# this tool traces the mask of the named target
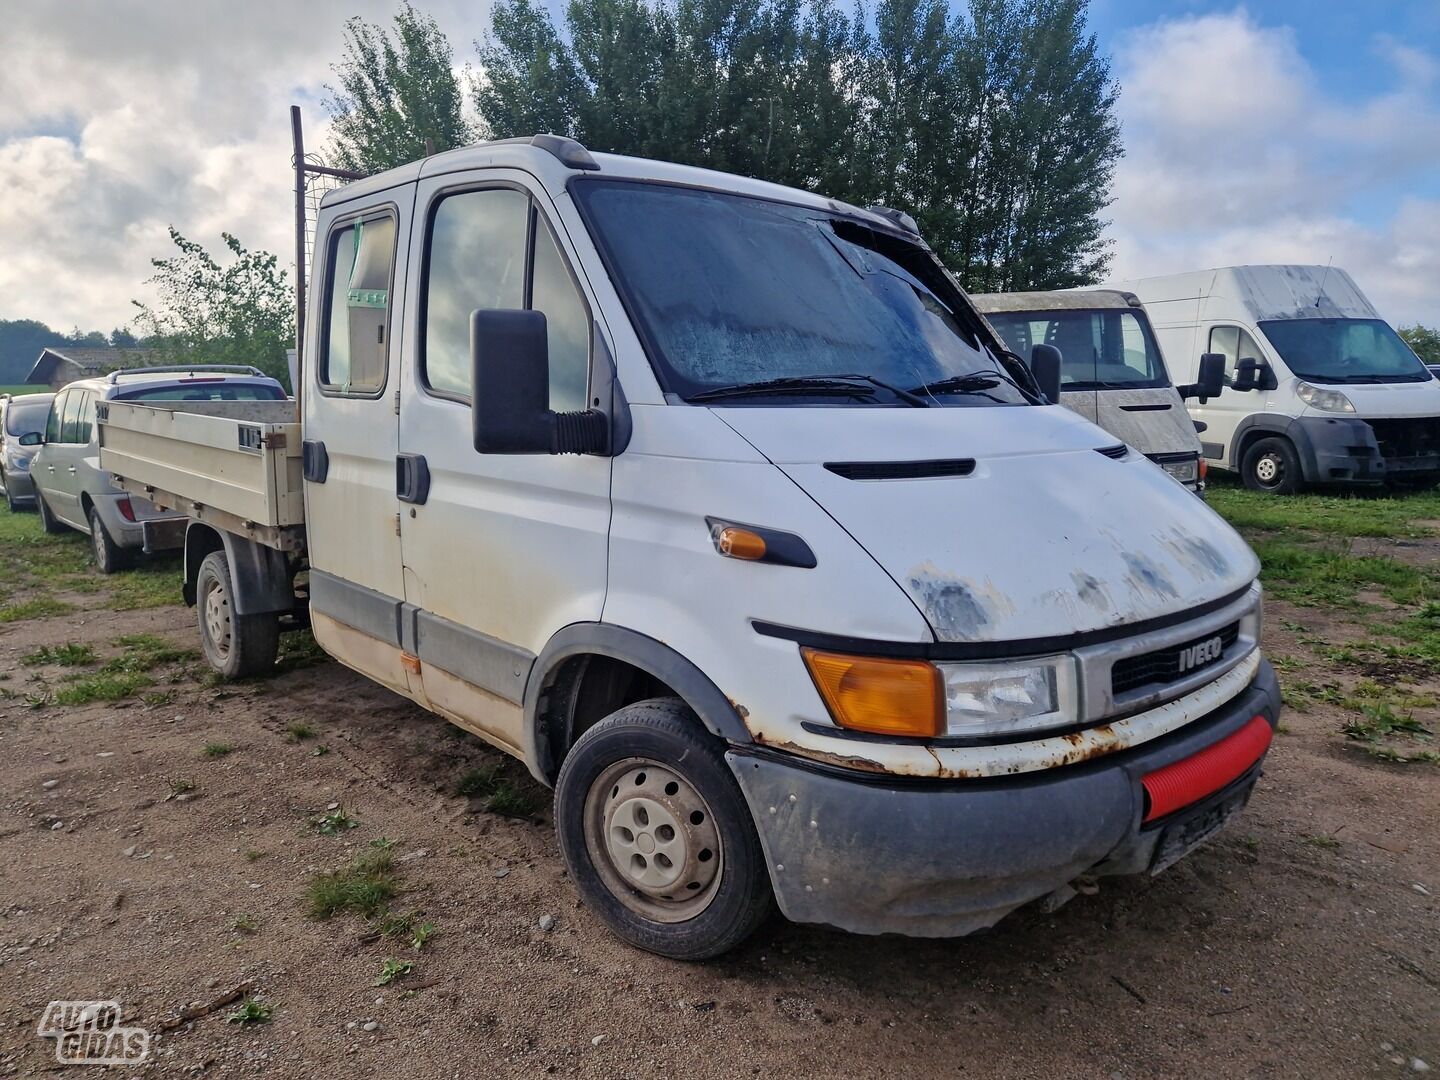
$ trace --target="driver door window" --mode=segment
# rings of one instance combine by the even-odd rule
[[[1233,378],[1237,361],[1249,359],[1261,365],[1266,363],[1264,355],[1252,336],[1242,328],[1235,326],[1214,326],[1210,332],[1208,351],[1225,355],[1225,380],[1227,385],[1233,384]]]

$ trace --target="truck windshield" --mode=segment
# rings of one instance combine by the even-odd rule
[[[14,402],[5,410],[5,434],[17,437],[29,433],[43,432],[50,409],[50,400],[48,396],[43,402],[34,403]]]
[[[1025,404],[1028,399],[1016,384],[1028,378],[1021,365],[1006,357],[963,296],[924,248],[897,236],[821,210],[724,193],[660,184],[586,180],[571,187],[667,392],[717,405],[869,403],[900,406]]]
[[[996,312],[986,316],[1010,349],[1027,357],[1034,345],[1047,344],[1060,348],[1062,355],[1062,390],[1073,391],[1120,388],[1131,389],[1165,387],[1170,382],[1147,321],[1132,310],[1116,309],[1052,311]]]
[[[1430,372],[1387,322],[1377,319],[1300,318],[1259,322],[1259,327],[1295,376],[1312,382],[1341,383],[1419,382],[1431,379]]]

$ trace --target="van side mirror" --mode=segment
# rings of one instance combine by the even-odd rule
[[[20,435],[17,441],[19,446],[37,446],[43,444],[44,438],[42,433],[32,431]]]
[[[1038,386],[1049,403],[1058,404],[1060,400],[1062,356],[1061,351],[1053,345],[1037,344],[1032,349],[1030,360],[1030,368]]]
[[[549,410],[548,332],[545,315],[539,311],[479,309],[471,313],[472,429],[475,450],[485,454],[605,454],[609,447],[609,417],[599,410],[559,413]]]
[[[1200,357],[1198,382],[1177,387],[1183,399],[1196,398],[1203,404],[1210,398],[1219,396],[1224,390],[1224,379],[1225,355],[1218,353],[1207,353]]]
[[[1255,390],[1269,391],[1277,388],[1278,382],[1269,364],[1252,358],[1247,358],[1238,361],[1235,368],[1235,374],[1231,384],[1233,390],[1244,392]]]

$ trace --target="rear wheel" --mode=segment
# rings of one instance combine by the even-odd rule
[[[279,635],[279,617],[273,613],[241,615],[234,611],[234,585],[224,551],[215,551],[206,556],[199,569],[196,582],[196,607],[203,654],[210,666],[224,677],[232,679],[259,674],[273,667],[278,653]]]
[[[106,529],[97,509],[92,506],[88,515],[92,554],[97,568],[101,574],[112,574],[131,565],[132,557],[130,552],[116,545]]]
[[[50,511],[44,497],[37,488],[36,493],[36,503],[42,526],[43,531],[48,534],[58,534],[64,532],[66,528]]]
[[[625,706],[583,734],[565,760],[556,789],[556,829],[567,866],[584,900],[620,938],[641,948],[676,959],[697,960],[715,956],[736,946],[755,931],[772,909],[772,894],[764,857],[743,796],[724,759],[720,744],[707,733],[694,713],[678,699],[654,699]]]
[[[1242,463],[1242,477],[1246,486],[1252,490],[1273,494],[1294,494],[1303,488],[1303,477],[1299,459],[1292,444],[1286,439],[1277,437],[1261,438],[1246,449]]]

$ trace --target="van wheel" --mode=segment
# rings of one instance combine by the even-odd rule
[[[273,668],[278,653],[279,635],[279,617],[273,613],[240,615],[234,612],[234,586],[224,551],[213,551],[205,557],[199,569],[196,582],[196,607],[203,654],[212,668],[227,679],[242,678],[262,673]]]
[[[1245,485],[1252,490],[1273,494],[1292,494],[1302,490],[1303,478],[1298,457],[1292,445],[1287,439],[1277,437],[1261,438],[1247,448],[1242,461],[1242,475]]]
[[[751,935],[771,912],[773,899],[764,856],[742,793],[724,761],[720,744],[708,734],[694,713],[678,699],[650,699],[624,707],[583,733],[564,761],[556,788],[555,817],[562,855],[585,903],[622,939],[647,951],[682,960],[704,960],[730,950]]]
[[[3,486],[5,490],[5,497],[8,510],[13,513],[18,513],[21,509],[11,490],[8,478],[2,470],[0,470],[0,486]]]
[[[131,563],[131,554],[115,544],[105,527],[97,509],[91,507],[88,516],[91,533],[91,548],[96,566],[100,573],[108,575],[128,567]]]
[[[36,496],[36,503],[42,526],[43,531],[48,534],[58,534],[64,532],[67,528],[50,511],[45,499],[37,487]]]

